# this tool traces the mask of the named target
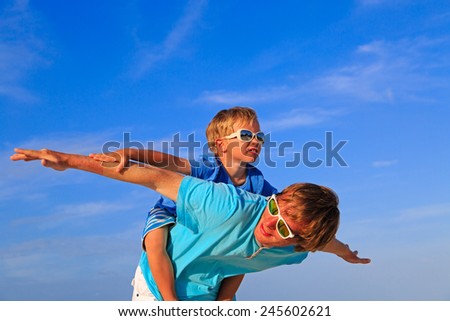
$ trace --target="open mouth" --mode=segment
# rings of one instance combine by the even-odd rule
[[[259,152],[257,148],[251,147],[247,149],[247,152],[253,154],[258,154]]]

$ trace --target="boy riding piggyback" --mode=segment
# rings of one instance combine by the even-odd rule
[[[230,184],[249,192],[269,196],[277,192],[275,188],[265,180],[261,172],[251,164],[258,159],[266,135],[261,131],[256,112],[252,109],[247,107],[234,107],[229,109],[222,110],[216,114],[207,127],[206,132],[209,148],[214,154],[214,158],[204,158],[200,160],[190,160],[152,150],[122,149],[108,155],[94,154],[89,155],[98,161],[118,161],[117,171],[121,171],[131,159],[132,160],[167,169],[213,182]],[[176,212],[176,203],[162,196],[149,212],[142,237],[143,252],[133,282],[134,289],[133,300],[178,300],[175,288],[173,267],[170,259],[166,251],[167,240],[169,228],[175,224]],[[242,281],[244,274],[225,279],[221,285],[217,300],[232,300]],[[160,296],[156,295],[149,290],[149,281],[146,276],[150,271],[156,283]]]

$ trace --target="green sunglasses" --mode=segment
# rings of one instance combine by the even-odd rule
[[[262,132],[253,133],[253,132],[247,129],[239,129],[239,130],[223,138],[227,138],[225,139],[237,138],[242,141],[244,142],[248,142],[252,141],[255,136],[257,140],[257,141],[262,144],[265,140],[265,134]]]
[[[276,199],[276,195],[274,194],[269,198],[268,202],[268,206],[269,212],[271,216],[278,217],[278,220],[276,225],[276,229],[282,239],[287,239],[295,237],[288,225],[286,221],[281,217],[279,207]]]

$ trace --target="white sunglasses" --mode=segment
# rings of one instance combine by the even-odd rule
[[[265,140],[265,134],[262,132],[253,133],[253,132],[247,129],[239,129],[239,130],[229,135],[224,137],[226,139],[237,138],[242,141],[244,142],[248,142],[252,141],[255,136],[257,140],[257,141],[262,144]]]
[[[295,236],[285,220],[281,217],[279,206],[276,199],[276,195],[274,193],[268,200],[268,207],[269,213],[271,216],[278,217],[278,220],[276,225],[276,229],[281,238],[285,239],[289,239],[295,237]]]

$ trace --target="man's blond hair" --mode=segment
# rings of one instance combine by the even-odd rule
[[[299,252],[308,251],[314,252],[321,249],[334,238],[338,230],[340,213],[338,206],[339,200],[334,191],[327,187],[309,183],[298,183],[289,186],[276,196],[280,206],[283,206],[283,213],[299,223],[301,227],[301,231],[295,238],[297,242],[294,249]]]
[[[257,119],[257,115],[255,111],[251,108],[247,107],[236,106],[231,108],[222,110],[216,114],[208,125],[206,129],[206,135],[208,143],[209,149],[215,154],[217,154],[217,149],[215,143],[216,139],[229,135],[233,132],[233,125],[238,124],[246,123],[252,125]]]

